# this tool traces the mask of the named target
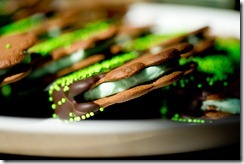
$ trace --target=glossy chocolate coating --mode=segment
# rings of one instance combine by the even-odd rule
[[[99,74],[101,75],[96,75],[92,77],[90,77],[86,79],[77,81],[70,85],[69,96],[69,97],[71,100],[80,102],[79,99],[79,97],[82,97],[78,95],[81,95],[86,91],[90,89],[90,87],[94,84],[100,79],[104,76],[106,75],[104,74]]]
[[[59,104],[57,103],[63,98],[67,99],[66,100],[62,105],[57,105],[55,111],[55,112],[59,118],[63,119],[67,119],[70,117],[69,114],[72,113],[76,116],[80,116],[90,112],[95,112],[99,110],[100,106],[93,102],[84,102],[83,98],[82,97],[82,93],[90,89],[91,86],[106,74],[100,74],[92,77],[90,77],[86,79],[77,81],[70,85],[70,89],[68,92],[64,92],[61,88],[59,91],[55,91],[53,92],[53,96],[55,104]]]

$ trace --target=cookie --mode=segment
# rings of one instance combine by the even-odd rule
[[[142,56],[104,74],[98,74],[85,79],[72,82],[68,85],[62,87],[58,85],[55,85],[51,88],[57,88],[51,90],[52,99],[54,103],[55,112],[58,117],[62,119],[78,120],[88,118],[96,112],[111,105],[131,100],[141,96],[155,89],[165,87],[163,86],[169,85],[183,77],[186,72],[177,66],[180,56],[180,52],[176,49],[172,48],[157,54]]]
[[[210,41],[212,45],[203,52],[194,50],[188,53],[193,53],[189,56],[181,55],[180,65],[188,63],[196,63],[196,70],[189,75],[191,76],[186,76],[170,87],[166,90],[166,94],[172,94],[175,95],[166,97],[168,111],[170,111],[168,115],[174,115],[171,113],[179,113],[188,117],[192,117],[218,119],[235,115],[239,115],[240,111],[240,48],[240,43],[238,40],[231,38],[220,38],[215,36],[214,40]],[[206,36],[206,41],[212,37]],[[175,100],[179,103],[174,104]]]
[[[35,44],[36,40],[36,37],[30,34],[17,34],[15,35],[0,37],[0,50],[1,48],[0,55],[0,73],[1,71],[0,77],[1,85],[3,85],[14,82],[23,78],[29,74],[30,70],[30,60],[31,60],[29,55],[27,52],[28,48]]]
[[[98,21],[89,24],[85,27],[72,32],[66,33],[58,37],[53,38],[35,45],[29,49],[29,52],[32,53],[38,54],[43,57],[35,64],[35,67],[32,72],[32,73],[27,77],[31,79],[35,79],[51,75],[59,74],[58,72],[69,67],[71,71],[75,71],[75,69],[79,69],[81,67],[70,67],[74,64],[81,61],[86,58],[90,55],[96,54],[96,52],[101,52],[109,46],[113,41],[113,39],[117,31],[115,26],[109,22],[103,21]]]
[[[75,71],[89,66],[99,62],[105,59],[105,55],[101,54],[97,54],[90,56],[83,60],[79,61],[71,66],[63,69],[57,72],[57,77],[65,76],[66,75]]]
[[[168,35],[158,34],[149,34],[142,37],[140,37],[132,41],[126,42],[122,44],[121,44],[123,51],[130,51],[134,50],[139,51],[146,51],[152,53],[156,53],[163,50],[167,48],[173,47],[179,44],[180,43],[189,43],[195,46],[200,42],[205,40],[207,34],[209,30],[209,27],[203,27],[193,31],[185,33],[176,33]]]

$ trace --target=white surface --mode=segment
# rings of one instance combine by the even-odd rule
[[[7,153],[31,155],[59,157],[115,157],[132,156],[149,155],[166,154],[206,149],[229,144],[238,140],[240,135],[240,122],[239,117],[232,118],[216,121],[210,124],[195,124],[179,123],[166,120],[157,119],[153,120],[125,121],[104,121],[100,120],[94,121],[89,120],[68,124],[61,123],[54,119],[28,119],[0,116],[0,153]],[[155,32],[165,33],[180,29],[181,30],[198,28],[205,25],[211,26],[215,34],[232,35],[239,37],[240,33],[240,17],[239,13],[230,11],[185,7],[166,5],[160,5],[140,3],[132,6],[131,10],[128,14],[128,21],[138,25],[149,23],[155,23]]]

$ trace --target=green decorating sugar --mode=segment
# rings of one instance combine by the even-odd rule
[[[240,60],[241,52],[240,47],[241,49],[240,42],[240,41],[234,38],[224,38],[218,37],[217,39],[216,37],[215,48],[218,50],[223,50],[227,51],[227,55],[238,65],[240,64]]]
[[[198,69],[199,71],[214,75],[212,79],[214,83],[214,81],[221,81],[227,79],[228,75],[232,74],[234,71],[234,67],[233,63],[230,59],[229,57],[221,55],[211,55],[213,56],[208,56],[204,58],[199,58],[197,57],[192,60],[198,63]]]
[[[6,43],[6,49],[10,49],[11,47],[12,46],[8,43],[7,45]]]
[[[14,34],[17,33],[25,32],[36,27],[41,24],[44,20],[46,15],[39,13],[30,17],[20,20],[4,26],[0,28],[0,35]]]
[[[174,121],[185,123],[195,123],[202,124],[206,123],[206,120],[198,118],[189,118],[179,117],[181,116],[177,113],[175,113],[173,117],[172,116],[171,120]],[[212,123],[212,121],[209,121],[209,123]]]
[[[201,57],[182,58],[180,60],[180,65],[183,65],[191,61],[193,61],[197,63],[198,65],[197,70],[198,68],[198,71],[212,75],[212,76],[207,78],[206,80],[207,80],[210,86],[214,84],[214,82],[218,81],[222,81],[227,79],[229,75],[231,75],[235,70],[235,65],[229,56],[219,55],[212,55],[201,58]],[[202,85],[198,85],[199,89],[201,86]]]
[[[180,35],[179,33],[175,34],[167,35],[151,34],[147,35],[143,37],[141,37],[132,41],[128,42],[127,42],[123,45],[121,45],[125,48],[124,49],[128,51],[135,50],[141,51],[145,50],[162,42],[169,39]]]
[[[10,85],[4,85],[3,87],[2,85],[1,91],[3,96],[8,97],[11,95],[12,90]]]
[[[53,50],[62,46],[67,47],[72,43],[79,40],[85,40],[92,36],[102,32],[103,31],[107,30],[110,27],[111,21],[98,21],[96,22],[90,23],[85,26],[85,27],[69,33],[64,34],[58,37],[52,38],[48,40],[35,45],[28,50],[30,52],[40,53],[41,55],[45,56]]]

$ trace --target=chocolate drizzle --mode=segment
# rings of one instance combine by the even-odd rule
[[[99,110],[100,106],[93,102],[84,102],[84,100],[82,96],[82,93],[90,89],[90,87],[100,79],[106,75],[104,74],[99,74],[92,77],[90,77],[86,79],[80,80],[71,84],[70,87],[69,91],[65,92],[61,89],[58,91],[54,91],[53,94],[54,101],[56,105],[55,112],[58,117],[62,119],[69,119],[71,114],[75,117],[84,115],[91,112],[96,112]]]

